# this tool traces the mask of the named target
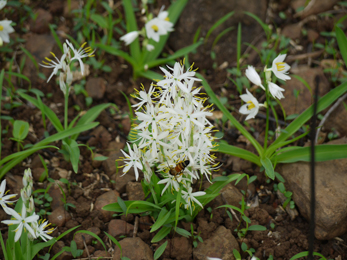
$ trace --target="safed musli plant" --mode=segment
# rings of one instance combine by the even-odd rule
[[[206,99],[200,93],[201,88],[195,88],[194,83],[200,80],[195,77],[195,72],[191,67],[184,72],[184,66],[176,62],[173,68],[168,67],[168,69],[161,68],[166,78],[151,85],[147,93],[144,88],[133,96],[139,101],[134,107],[136,108],[137,124],[133,127],[131,144],[127,144],[127,152],[122,151],[124,155],[123,176],[133,167],[137,181],[141,170],[145,176],[142,184],[146,197],[150,197],[145,201],[123,201],[118,198],[118,202],[104,207],[105,210],[127,213],[142,213],[149,212],[156,221],[152,227],[151,233],[161,228],[151,242],[157,242],[163,238],[175,227],[177,232],[188,237],[190,233],[177,227],[178,220],[192,221],[201,209],[209,202],[218,195],[219,190],[233,180],[237,179],[240,175],[234,174],[224,178],[211,180],[212,172],[219,168],[215,161],[215,156],[210,152],[215,149],[212,125],[205,117],[211,115],[210,106],[204,105]],[[204,191],[193,191],[193,183],[202,182],[203,177],[213,184]],[[155,174],[155,170],[160,174],[160,178]]]
[[[33,98],[22,91],[19,94],[20,96],[33,104],[43,112],[41,113],[47,117],[55,128],[57,132],[61,134],[65,133],[61,139],[63,144],[61,152],[67,161],[71,161],[74,170],[77,174],[80,152],[79,147],[80,145],[75,141],[81,132],[86,131],[96,126],[98,123],[93,122],[102,111],[112,104],[107,103],[98,105],[90,109],[81,116],[82,113],[74,118],[69,124],[68,119],[68,105],[69,93],[73,90],[74,74],[72,70],[76,70],[75,62],[79,64],[82,76],[84,73],[84,64],[82,59],[88,57],[92,57],[94,52],[90,47],[85,47],[86,43],[83,44],[79,49],[75,49],[73,45],[67,40],[63,45],[63,54],[59,60],[54,53],[51,53],[53,59],[47,58],[42,62],[41,66],[53,69],[53,71],[47,81],[47,82],[55,75],[59,74],[59,86],[64,95],[64,125],[62,125],[56,114],[47,106],[43,104],[42,100],[37,95],[37,99]],[[70,136],[66,134],[70,132]]]
[[[270,68],[265,67],[263,73],[264,78],[263,81],[252,65],[247,67],[245,75],[255,85],[260,87],[265,91],[266,97],[266,104],[260,104],[252,94],[246,89],[246,93],[240,96],[245,103],[240,108],[240,113],[247,114],[246,120],[255,117],[261,107],[265,107],[266,111],[266,123],[264,145],[262,146],[232,115],[222,104],[216,96],[207,82],[201,75],[198,75],[201,79],[207,93],[215,104],[239,131],[247,138],[257,151],[257,155],[244,149],[221,142],[216,148],[217,151],[239,157],[264,167],[265,173],[269,178],[274,179],[275,176],[283,180],[274,169],[277,163],[289,163],[299,161],[310,161],[310,147],[301,147],[293,146],[285,147],[308,134],[309,131],[297,136],[293,135],[313,116],[313,107],[311,106],[298,116],[284,129],[280,130],[279,135],[275,141],[268,145],[269,123],[269,112],[270,108],[276,114],[275,110],[270,99],[276,99],[278,103],[280,99],[284,97],[283,93],[285,89],[280,87],[274,83],[276,78],[283,80],[289,80],[291,76],[287,76],[290,66],[284,62],[286,55],[282,54],[274,59]],[[316,155],[316,161],[323,161],[343,158],[347,158],[347,145],[318,145],[315,147]],[[318,100],[317,114],[326,108],[347,91],[347,83],[343,83]]]
[[[150,79],[157,78],[158,74],[148,69],[172,62],[176,59],[185,55],[197,48],[201,43],[200,41],[177,51],[175,53],[164,58],[158,58],[164,47],[169,36],[169,33],[174,30],[174,26],[184,8],[189,0],[178,0],[172,3],[166,12],[162,7],[157,17],[153,17],[153,14],[148,12],[148,1],[143,0],[141,8],[143,16],[142,19],[145,20],[145,24],[143,28],[139,30],[137,23],[134,9],[132,5],[133,2],[128,0],[122,0],[125,12],[127,33],[120,38],[127,45],[129,45],[129,53],[122,51],[118,47],[108,46],[101,44],[96,44],[96,46],[111,54],[120,56],[130,63],[133,69],[133,77],[136,78],[142,76]],[[143,44],[141,48],[140,42]]]

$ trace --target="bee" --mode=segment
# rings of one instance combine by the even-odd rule
[[[184,160],[186,161],[182,161],[178,163],[175,167],[170,167],[169,169],[169,173],[172,175],[176,176],[182,173],[187,166],[188,166],[190,162],[189,160]]]

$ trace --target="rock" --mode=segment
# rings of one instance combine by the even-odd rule
[[[96,199],[95,206],[95,210],[99,210],[101,214],[100,213],[100,218],[106,222],[110,221],[112,218],[112,214],[114,214],[114,212],[110,211],[106,211],[101,208],[111,203],[115,203],[117,202],[117,198],[120,196],[118,192],[113,190],[112,190],[110,191],[105,193],[100,196]]]
[[[204,240],[210,237],[211,237],[211,233],[215,231],[217,226],[214,222],[212,222],[208,223],[206,219],[202,218],[198,218],[197,220],[198,226],[198,232],[202,238]]]
[[[33,168],[32,173],[34,181],[39,182],[41,178],[42,177],[40,176],[45,177],[41,179],[45,179],[46,175],[44,175],[45,169],[43,168]]]
[[[286,84],[282,86],[285,90],[284,94],[285,98],[281,100],[281,102],[287,115],[298,114],[302,113],[305,110],[312,104],[313,97],[310,92],[305,85],[298,80],[292,77],[291,80],[286,81]],[[311,68],[307,66],[299,66],[301,67],[291,69],[289,73],[297,75],[301,77],[306,81],[314,92],[316,85],[315,78],[318,77],[320,81],[319,86],[319,96],[321,97],[327,93],[330,89],[330,85],[321,68]],[[294,94],[294,90],[299,91],[297,99]]]
[[[163,254],[163,257],[166,257],[171,259],[175,259],[188,260],[192,259],[192,252],[193,252],[191,243],[187,238],[183,237],[174,237],[173,239],[169,240],[166,248]]]
[[[233,249],[235,249],[240,253],[240,249],[238,243],[235,238],[232,234],[230,230],[225,228],[224,226],[219,226],[217,230],[213,234],[210,238],[204,239],[204,243],[199,243],[197,247],[193,249],[193,255],[194,259],[199,260],[204,260],[208,257],[215,257],[223,259],[235,259],[233,253]]]
[[[30,34],[30,36],[27,40],[25,47],[29,53],[31,53],[37,62],[40,63],[46,58],[44,57],[52,58],[50,52],[53,52],[60,59],[61,52],[56,44],[56,43],[52,35],[46,35]],[[31,79],[31,84],[35,84],[41,80],[37,77],[31,77],[37,74],[37,70],[35,66],[31,60],[27,58],[24,67],[23,74]],[[45,68],[39,65],[39,70],[44,73],[47,78],[47,80],[52,72],[52,69]],[[53,79],[54,81],[54,76]]]
[[[75,203],[76,209],[75,207],[76,212],[79,217],[86,217],[90,215],[91,203],[91,201],[87,199],[82,196],[80,197],[79,197],[76,204]]]
[[[241,200],[243,196],[239,189],[234,186],[234,185],[230,183],[231,184],[226,185],[220,192],[220,196],[216,197],[212,202],[214,208],[219,206],[227,204],[232,205],[236,207],[240,208],[240,204],[239,203]]]
[[[105,127],[100,125],[97,128],[92,131],[90,135],[92,136],[88,141],[88,145],[93,146],[102,147],[100,148],[105,149],[109,146],[108,145],[112,138],[110,133],[109,133]]]
[[[98,153],[94,153],[94,158],[93,156],[92,164],[93,168],[100,168],[102,164],[103,161],[97,160],[97,157],[103,157],[103,155]]]
[[[63,241],[57,241],[57,242],[53,244],[52,249],[52,254],[55,255],[62,251],[64,252],[55,259],[60,260],[69,260],[74,258],[70,252],[65,252],[67,251],[62,249],[66,246],[65,245]]]
[[[125,164],[124,163],[122,159],[121,160],[117,160],[121,158],[119,157],[124,157],[124,155],[120,152],[119,152],[115,154],[111,154],[106,160],[102,162],[102,167],[104,168],[105,172],[108,176],[110,176],[116,173],[122,175],[122,169],[119,167]],[[118,166],[118,170],[117,168]]]
[[[114,237],[118,240],[120,236],[131,236],[133,232],[134,228],[134,226],[130,224],[123,220],[119,219],[114,219],[110,221],[108,225],[108,231],[107,231],[110,235]]]
[[[19,197],[20,195],[22,187],[23,189],[22,177],[17,175],[7,174],[5,175],[6,183],[6,191],[9,190],[9,194],[17,194]]]
[[[228,19],[214,30],[208,39],[207,43],[199,47],[199,51],[195,54],[190,54],[189,60],[194,60],[198,67],[208,68],[212,69],[212,60],[210,54],[213,42],[220,33],[224,30],[231,27],[237,28],[239,22],[242,22],[242,42],[252,42],[263,30],[259,24],[252,18],[244,13],[245,10],[257,16],[262,20],[265,20],[267,7],[267,0],[252,1],[252,5],[248,1],[226,0],[196,0],[194,1],[189,1],[183,11],[175,27],[175,31],[170,34],[169,45],[174,51],[187,46],[186,39],[193,39],[194,35],[198,29],[201,29],[200,33],[200,37],[205,37],[210,28],[223,16],[234,10],[235,14]],[[215,62],[219,65],[226,61],[231,62],[236,62],[237,29],[228,33],[219,39],[213,50],[216,55]],[[241,52],[243,53],[247,46],[243,46]]]
[[[316,188],[316,222],[315,235],[317,239],[324,240],[328,240],[346,233],[347,229],[347,213],[346,202],[347,192],[346,188],[347,184],[347,159],[334,160],[323,162],[317,162],[315,170]],[[293,191],[293,199],[301,214],[308,220],[310,216],[310,163],[301,162],[284,164],[279,167],[279,173],[286,179],[286,190]],[[346,142],[346,140],[337,140],[328,144],[336,144],[340,142]]]
[[[63,2],[59,0],[54,0],[56,1],[52,1],[50,5],[49,11],[53,14],[61,14],[64,10],[64,4]]]
[[[86,245],[91,245],[93,239],[95,239],[94,237],[88,234],[84,233],[77,233],[74,237],[74,242],[75,240],[78,249],[84,249],[84,245],[83,240],[85,241]],[[86,230],[89,231],[93,233],[98,236],[99,236],[101,232],[99,228],[93,227],[89,228]]]
[[[316,42],[317,38],[318,40],[319,34],[319,33],[312,29],[308,29],[307,32],[307,37],[310,42]]]
[[[139,238],[137,237],[135,238],[126,238],[122,240],[119,242],[121,246],[122,250],[122,256],[124,257],[128,257],[129,259],[148,260],[153,260],[153,253],[149,246]],[[119,248],[115,245],[113,260],[120,260],[121,253]]]
[[[323,12],[327,11],[333,8],[334,5],[338,3],[338,0],[328,0],[330,1],[322,0],[311,0],[307,5],[304,10],[298,13],[297,15],[301,17],[301,19],[303,19],[311,15],[316,15]]]
[[[283,28],[282,33],[285,37],[287,37],[291,39],[296,39],[300,38],[301,34],[302,25],[299,23],[295,23],[297,24],[291,24],[287,25]]]
[[[145,196],[143,191],[142,186],[140,182],[128,182],[126,186],[126,191],[129,200],[144,200]]]
[[[61,206],[52,211],[51,215],[48,216],[48,218],[49,222],[56,226],[61,227],[65,225],[65,223],[71,219],[71,215],[65,210],[63,206]]]
[[[53,199],[51,203],[51,207],[53,211],[54,210],[59,207],[64,206],[64,202],[63,201],[64,197],[59,186],[54,184],[54,185],[51,186],[48,192],[48,193]]]
[[[53,20],[53,17],[50,12],[47,11],[41,8],[35,12],[36,19],[31,21],[30,26],[30,30],[35,33],[42,34],[46,33],[50,31],[49,26],[50,22],[51,24]]]
[[[94,257],[101,259],[105,259],[103,258],[109,259],[110,255],[107,251],[102,250],[98,250],[94,252]]]
[[[102,78],[89,78],[86,84],[86,90],[88,94],[88,95],[94,99],[98,100],[102,99],[105,93],[106,89],[106,83],[104,79]]]
[[[107,148],[108,154],[109,156],[113,154],[116,154],[120,152],[120,149],[123,149],[125,147],[125,143],[120,141],[111,141],[110,143],[109,141]]]

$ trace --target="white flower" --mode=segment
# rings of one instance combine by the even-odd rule
[[[167,34],[168,30],[167,29],[168,27],[166,23],[169,23],[158,18],[153,18],[153,19],[146,23],[145,26],[147,36],[149,39],[153,39],[154,41],[159,42],[159,39],[161,35],[163,35]]]
[[[268,82],[268,87],[270,92],[273,97],[279,99],[284,98],[283,93],[281,92],[285,91],[285,90],[274,83],[270,82]]]
[[[52,228],[51,228],[45,231],[44,229],[52,224],[48,224],[48,221],[44,222],[46,220],[39,220],[39,222],[33,222],[33,228],[35,232],[36,238],[41,237],[45,242],[48,240],[52,239],[54,237],[52,237],[47,234],[50,234],[56,229]],[[39,224],[41,225],[38,225]]]
[[[124,41],[126,45],[129,45],[130,44],[138,37],[139,33],[138,31],[132,31],[134,32],[130,32],[124,35],[119,39],[123,41]]]
[[[184,68],[183,64],[182,67],[179,62],[175,62],[174,68],[169,68],[171,67],[167,66],[172,72],[172,73],[161,67],[159,68],[163,71],[165,75],[165,79],[158,82],[157,85],[162,87],[167,88],[171,86],[175,87],[176,86],[180,88],[183,92],[188,93],[188,87],[180,81],[186,81],[190,80],[197,81],[201,81],[201,80],[194,77],[195,75],[195,71],[188,71],[184,73]]]
[[[6,204],[11,204],[15,202],[16,201],[8,201],[11,199],[15,197],[16,197],[17,194],[12,194],[4,196],[6,194],[5,190],[6,186],[6,179],[5,179],[1,182],[0,189],[0,204],[5,211],[5,213],[8,208]]]
[[[239,97],[247,104],[244,104],[239,110],[239,112],[242,114],[246,114],[248,115],[245,120],[247,120],[253,118],[257,115],[260,106],[265,106],[263,105],[258,103],[257,99],[246,89],[247,94],[244,94]]]
[[[32,187],[33,185],[33,179],[31,171],[31,169],[29,168],[24,171],[23,181],[23,185],[24,187],[28,186],[28,185]]]
[[[287,63],[283,62],[286,57],[286,54],[280,54],[280,55],[276,57],[273,61],[272,66],[269,70],[273,71],[273,72],[277,78],[284,80],[289,80],[292,78],[289,76],[285,74],[288,74],[288,69],[289,71],[290,67]]]
[[[14,30],[12,26],[10,24],[13,22],[10,20],[2,20],[4,21],[0,21],[0,38],[1,38],[3,42],[7,42],[8,43],[10,41],[9,34],[13,32],[14,32]]]
[[[141,91],[138,91],[136,88],[135,90],[137,93],[137,95],[133,95],[131,96],[137,99],[141,101],[140,102],[134,105],[131,106],[133,107],[137,107],[136,110],[139,110],[144,104],[148,103],[152,103],[152,99],[151,97],[155,90],[155,88],[153,84],[151,84],[150,88],[148,92],[148,94],[145,90],[143,86]]]
[[[210,257],[207,257],[207,260],[223,260],[219,258]]]
[[[159,13],[157,18],[162,21],[163,21],[163,25],[166,31],[167,30],[169,32],[173,31],[173,22],[172,24],[169,20],[168,13],[167,11],[163,11],[164,7],[163,5]]]
[[[42,66],[46,68],[53,68],[53,71],[47,81],[48,83],[52,76],[57,74],[59,69],[62,69],[64,63],[65,63],[64,59],[65,61],[66,54],[63,54],[60,60],[57,58],[53,52],[51,52],[51,53],[56,60],[57,62],[48,58],[49,57],[44,58],[49,62],[43,61],[41,62],[44,64],[39,64]]]
[[[34,222],[38,220],[39,216],[35,214],[28,217],[26,217],[26,208],[23,204],[22,206],[21,215],[20,215],[14,210],[8,207],[6,212],[10,215],[16,219],[14,220],[5,220],[1,222],[8,225],[18,224],[18,226],[14,231],[16,232],[15,237],[15,242],[17,242],[21,236],[24,226],[34,238],[35,237],[35,233],[31,226],[28,223]]]
[[[71,60],[78,60],[80,65],[82,76],[84,72],[84,65],[82,61],[82,58],[88,57],[92,57],[96,56],[94,55],[95,49],[94,51],[91,47],[87,47],[85,48],[83,47],[87,44],[86,42],[82,44],[79,50],[75,49],[71,43],[67,40],[66,41],[66,42],[71,49],[73,50],[74,56]]]
[[[7,3],[7,1],[5,0],[1,0],[0,3],[0,11]]]
[[[188,187],[187,192],[183,190],[182,191],[182,197],[186,202],[187,203],[185,207],[186,207],[186,209],[190,208],[191,215],[192,213],[192,206],[195,210],[194,202],[198,204],[199,206],[203,208],[203,205],[194,197],[202,196],[206,194],[206,192],[199,191],[197,192],[192,193],[192,187]]]
[[[155,47],[153,45],[149,44],[147,44],[146,47],[149,52],[152,52],[150,51],[154,50]]]
[[[124,168],[122,177],[123,176],[129,171],[131,167],[135,167],[134,168],[136,179],[137,182],[139,176],[138,169],[142,170],[143,168],[143,167],[140,161],[140,157],[138,149],[135,143],[133,146],[134,151],[132,151],[130,146],[127,142],[127,144],[129,151],[129,155],[126,153],[121,149],[121,151],[125,157],[124,159],[126,163]]]
[[[248,67],[245,72],[245,74],[250,81],[255,85],[259,86],[263,88],[264,91],[265,89],[266,88],[262,85],[260,76],[259,75],[256,71],[253,66],[248,66]]]
[[[164,193],[166,189],[170,187],[172,189],[176,189],[174,190],[179,191],[179,184],[176,178],[172,175],[168,173],[165,177],[165,178],[159,181],[158,184],[166,184],[162,192],[161,196],[163,196]]]

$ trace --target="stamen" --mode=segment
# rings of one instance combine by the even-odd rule
[[[255,109],[255,106],[253,102],[251,101],[247,101],[247,104],[249,104],[247,108],[249,110],[253,109],[254,107]]]
[[[283,64],[285,64],[285,62],[277,62],[276,64],[278,72],[279,71],[283,71],[285,67]]]
[[[156,32],[158,32],[159,29],[157,25],[152,25],[151,28]]]

